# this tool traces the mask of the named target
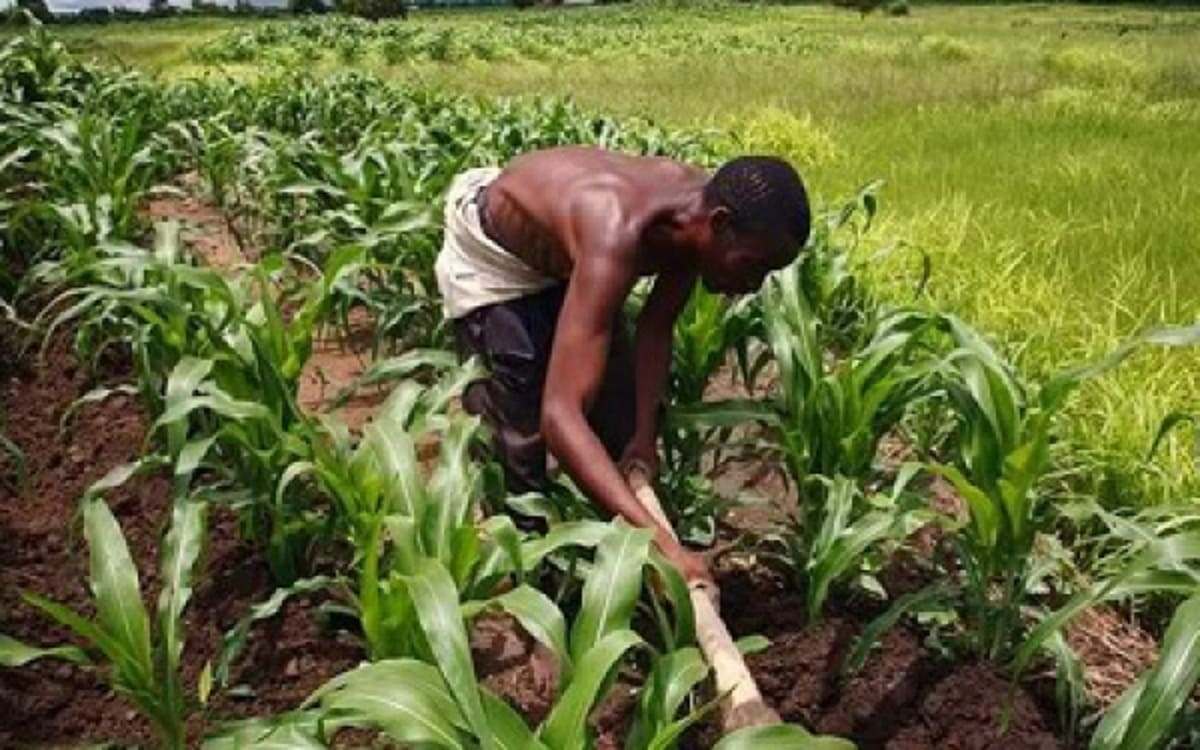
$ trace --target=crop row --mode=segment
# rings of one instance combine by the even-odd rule
[[[329,55],[346,62],[373,56],[390,65],[422,60],[451,61],[467,59],[488,60],[551,60],[638,55],[663,58],[687,54],[813,54],[830,47],[835,41],[826,35],[812,35],[799,25],[763,34],[752,28],[738,29],[718,20],[691,19],[681,25],[676,17],[666,18],[605,10],[602,23],[566,16],[506,17],[495,22],[453,25],[446,23],[414,21],[369,22],[344,17],[257,24],[247,29],[231,31],[193,50],[195,60],[205,63],[245,63],[271,59],[320,59]]]

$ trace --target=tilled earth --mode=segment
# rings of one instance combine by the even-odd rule
[[[889,634],[861,673],[844,682],[838,678],[838,664],[861,627],[862,618],[841,613],[809,626],[801,625],[802,601],[770,576],[735,570],[722,575],[723,609],[735,636],[759,633],[770,637],[771,646],[748,661],[767,699],[784,717],[821,731],[851,737],[865,748],[1051,748],[1059,745],[1041,708],[1023,689],[1016,693],[1007,734],[999,735],[996,722],[1010,690],[1008,681],[983,664],[944,665],[926,651],[915,633],[900,629]],[[0,399],[6,434],[23,449],[28,466],[24,484],[0,483],[0,632],[38,644],[60,643],[69,637],[22,600],[21,591],[36,592],[88,612],[87,557],[76,512],[84,488],[114,467],[138,457],[148,423],[136,399],[120,395],[78,409],[67,422],[62,421],[73,401],[97,385],[123,382],[129,374],[128,363],[112,359],[102,362],[98,377],[76,362],[68,339],[57,339],[41,358],[20,352],[10,330],[2,338]],[[216,720],[291,710],[325,680],[359,662],[364,654],[356,638],[327,627],[320,614],[321,594],[295,598],[274,618],[256,626],[230,677],[237,691],[219,692],[193,722],[190,735],[197,740]],[[50,746],[99,741],[151,745],[153,736],[147,723],[89,670],[45,660],[23,669],[0,671],[0,747]],[[186,620],[185,679],[190,686],[218,652],[223,635],[251,605],[272,593],[266,566],[255,550],[240,542],[235,517],[219,511],[210,520],[210,541]],[[555,678],[552,660],[508,619],[487,617],[479,622],[471,639],[481,679],[535,723],[544,717],[553,701]],[[122,526],[138,567],[147,603],[158,593],[156,564],[169,492],[164,478],[153,476],[134,479],[106,497]],[[620,748],[636,700],[637,674],[624,673],[593,718],[600,748]],[[710,747],[717,733],[711,723],[688,735],[688,747]]]

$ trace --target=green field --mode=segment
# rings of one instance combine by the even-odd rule
[[[272,21],[186,20],[93,27],[65,27],[59,32],[73,49],[178,77],[208,70],[244,77],[273,66],[366,69],[390,78],[479,95],[562,95],[603,113],[645,116],[676,127],[721,130],[729,151],[771,151],[794,159],[820,201],[832,202],[872,179],[883,178],[881,219],[861,257],[896,243],[902,250],[867,266],[874,283],[893,299],[908,300],[919,273],[918,248],[932,259],[929,304],[960,313],[996,339],[1028,375],[1040,376],[1109,350],[1123,337],[1159,322],[1194,322],[1200,308],[1200,11],[1063,5],[915,6],[906,18],[812,6],[703,6],[699,9],[617,8],[527,12],[419,13],[404,22],[298,44],[290,37],[268,44]],[[1160,421],[1174,410],[1200,411],[1200,353],[1177,351],[1140,355],[1117,372],[1088,386],[1073,406],[1067,433],[1082,454],[1103,455],[1105,462],[1082,462],[1082,477],[1116,503],[1154,502],[1200,495],[1192,438],[1185,429],[1174,434],[1152,464],[1144,459]],[[229,41],[234,34],[250,34],[237,51]]]
[[[1200,13],[1128,7],[891,5],[873,16],[836,8],[651,0],[601,8],[420,13],[405,21],[188,17],[0,32],[0,547],[0,702],[0,747],[94,744],[174,748],[334,747],[392,742],[438,748],[675,748],[1030,747],[1197,747],[1200,648],[1200,474],[1193,442],[1200,424],[1200,219],[1195,185],[1200,148]],[[806,252],[738,300],[694,289],[667,342],[671,365],[658,432],[658,476],[627,475],[629,493],[593,485],[547,431],[563,472],[540,491],[512,494],[488,418],[462,396],[501,356],[463,361],[443,312],[436,272],[451,181],[463,168],[504,163],[535,149],[582,143],[713,166],[738,152],[781,153],[800,166],[820,209]],[[660,534],[607,515],[630,496],[658,521]],[[730,719],[775,716],[786,725],[738,729]],[[1156,456],[1148,455],[1162,424],[1176,426]]]

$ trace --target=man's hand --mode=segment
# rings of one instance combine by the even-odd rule
[[[652,482],[657,476],[659,469],[659,459],[657,449],[656,439],[653,435],[646,437],[635,435],[626,447],[618,464],[622,474],[627,477],[632,475],[633,471],[640,471],[648,482]]]
[[[690,551],[668,535],[661,533],[656,536],[656,543],[666,559],[676,568],[689,584],[699,583],[715,586],[715,580],[705,557],[701,554]]]

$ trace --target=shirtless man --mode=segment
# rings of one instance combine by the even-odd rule
[[[457,177],[447,197],[444,244],[436,265],[438,282],[461,349],[482,358],[491,375],[469,387],[463,405],[491,425],[510,491],[521,492],[545,486],[547,448],[582,490],[608,512],[655,531],[655,544],[689,581],[712,581],[704,557],[686,550],[639,505],[619,468],[635,463],[657,469],[657,419],[668,381],[673,325],[698,279],[711,291],[737,295],[759,289],[767,274],[790,263],[809,237],[810,211],[802,180],[788,163],[770,157],[742,157],[726,163],[714,174],[669,159],[630,156],[593,148],[563,147],[523,155],[506,167],[471,170]],[[635,282],[648,275],[656,279],[639,318],[632,351],[624,328],[623,305]]]

